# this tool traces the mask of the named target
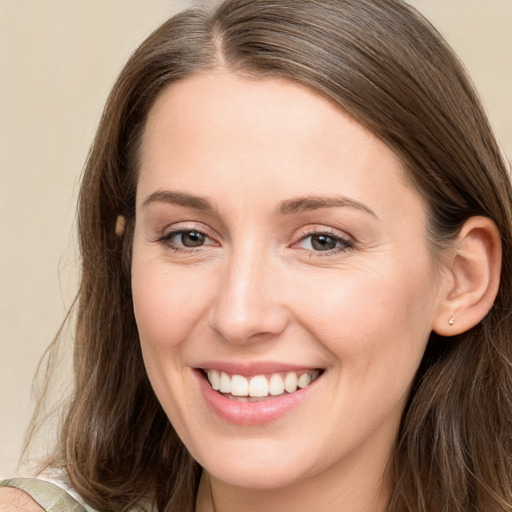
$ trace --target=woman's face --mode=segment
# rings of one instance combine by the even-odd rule
[[[157,397],[189,451],[214,477],[234,485],[256,488],[280,488],[301,482],[347,475],[379,478],[390,453],[406,399],[440,306],[439,283],[427,242],[424,201],[408,182],[396,154],[354,120],[320,96],[302,86],[275,79],[250,80],[220,71],[191,77],[167,88],[151,111],[143,138],[133,251],[132,282],[135,313],[146,367]]]

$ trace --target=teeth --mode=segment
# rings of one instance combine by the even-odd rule
[[[242,376],[238,375],[233,375],[231,379],[231,394],[235,396],[249,396],[249,384],[246,378]]]
[[[298,378],[296,374],[297,373],[289,372],[286,376],[284,382],[284,386],[285,390],[289,393],[293,393],[297,390],[297,386]]]
[[[297,384],[300,389],[305,388],[310,382],[310,376],[307,374],[302,374],[298,379]]]
[[[282,377],[278,374],[274,374],[270,379],[269,384],[269,391],[272,396],[277,396],[283,394],[285,389],[284,384]]]
[[[231,380],[229,376],[225,373],[221,371],[219,380],[220,382],[219,387],[219,391],[222,393],[231,393]]]
[[[213,389],[225,394],[230,394],[235,397],[253,397],[258,398],[270,396],[278,396],[286,393],[292,393],[307,386],[319,376],[319,371],[287,372],[286,374],[276,373],[269,376],[261,375],[254,376],[250,378],[239,375],[232,375],[216,370],[207,370],[207,377]]]
[[[251,378],[249,385],[249,396],[254,397],[263,397],[268,396],[269,392],[269,382],[265,376],[256,376]]]
[[[208,379],[211,385],[214,390],[219,390],[220,388],[220,376],[218,371],[216,370],[209,370],[208,373]]]

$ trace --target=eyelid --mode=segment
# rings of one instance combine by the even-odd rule
[[[216,234],[207,226],[202,223],[194,221],[181,221],[166,226],[157,234],[158,238],[167,236],[172,233],[181,232],[193,231],[197,231],[213,239],[217,238]]]
[[[186,221],[170,225],[161,231],[154,241],[160,243],[166,247],[174,250],[178,252],[195,252],[205,247],[219,246],[220,244],[217,239],[218,237],[209,229],[201,223],[193,222],[186,223]],[[189,247],[179,244],[174,245],[174,243],[170,240],[181,233],[191,232],[195,231],[205,236],[205,238],[215,243],[208,243],[195,247]]]
[[[308,226],[302,228],[291,245],[291,247],[297,246],[307,238],[316,235],[326,235],[340,241],[343,245],[334,249],[323,251],[316,251],[297,247],[298,249],[306,252],[310,255],[314,255],[316,257],[328,256],[348,251],[355,248],[355,239],[349,235],[334,228],[325,226],[317,226],[312,227]]]

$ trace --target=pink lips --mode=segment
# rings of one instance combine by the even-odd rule
[[[291,371],[314,370],[318,367],[310,366],[300,366],[296,365],[270,362],[246,363],[236,363],[212,361],[206,361],[197,366],[197,368],[205,370],[210,369],[215,369],[219,371],[223,371],[230,374],[237,374],[247,376],[251,376],[263,374],[268,374]]]
[[[305,370],[305,367],[267,363],[247,366],[243,366],[226,363],[203,363],[200,369],[195,371],[201,391],[208,405],[218,417],[229,423],[242,426],[260,425],[277,420],[302,403],[316,387],[316,380],[306,387],[293,393],[272,397],[259,401],[245,401],[233,400],[214,390],[205,378],[201,369],[213,368],[233,374],[238,374],[250,376],[290,371]]]

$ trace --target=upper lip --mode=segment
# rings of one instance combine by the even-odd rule
[[[254,376],[259,375],[285,372],[298,371],[320,370],[320,367],[312,365],[306,365],[268,361],[252,362],[209,361],[205,361],[195,366],[196,369],[205,370],[216,370],[235,375]]]

